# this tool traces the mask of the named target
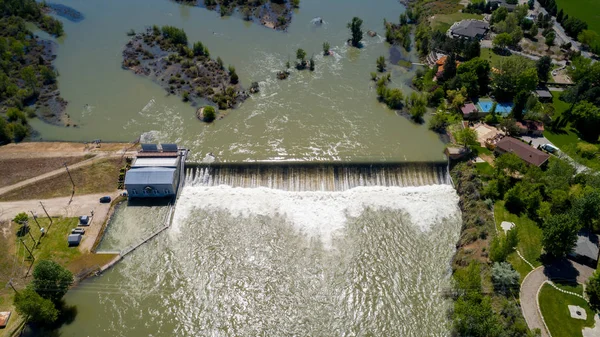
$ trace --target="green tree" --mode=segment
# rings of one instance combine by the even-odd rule
[[[549,77],[549,73],[552,67],[552,59],[548,56],[546,55],[542,57],[537,61],[536,62],[536,67],[539,81],[542,82],[547,82]]]
[[[28,216],[25,212],[21,212],[14,217],[12,221],[21,225],[26,224],[28,220]]]
[[[466,50],[464,54],[465,58],[468,60],[470,60],[474,58],[480,57],[481,53],[481,46],[479,40],[476,39],[468,43]]]
[[[35,267],[33,273],[33,279],[31,283],[32,289],[34,290],[43,297],[49,299],[55,303],[61,300],[64,295],[72,284],[74,280],[71,272],[55,262],[48,260],[41,260]]]
[[[586,293],[588,297],[588,301],[592,309],[597,312],[600,312],[600,268],[594,272],[594,274],[588,280],[586,284]]]
[[[600,226],[600,190],[595,189],[590,191],[586,191],[583,195],[575,200],[573,204],[573,214],[584,227],[591,230],[596,229]]]
[[[570,253],[575,245],[577,240],[577,235],[579,228],[570,214],[560,214],[551,216],[544,222],[542,239],[542,243],[546,252],[550,255],[559,258],[563,257]]]
[[[446,59],[443,70],[443,79],[446,81],[451,79],[456,76],[457,71],[456,56],[454,53],[450,53],[450,54]]]
[[[22,78],[25,82],[28,87],[33,91],[31,92],[37,92],[37,78],[34,67],[30,65],[21,69],[21,74],[20,74]]]
[[[208,48],[203,45],[202,42],[198,41],[199,42],[194,43],[193,48],[193,52],[195,56],[209,56],[209,52]]]
[[[323,54],[326,56],[330,55],[330,46],[329,42],[324,42],[323,45]]]
[[[162,34],[165,39],[176,45],[187,45],[187,36],[183,29],[180,29],[173,26],[162,26],[161,29]]]
[[[456,141],[464,147],[467,148],[471,146],[472,145],[477,144],[477,134],[475,130],[470,128],[465,128],[455,133],[455,137]]]
[[[394,89],[388,89],[386,92],[385,99],[384,97],[385,102],[391,110],[392,109],[401,109],[403,105],[403,94],[401,90],[397,88],[392,88]]]
[[[537,24],[534,23],[530,29],[529,30],[529,34],[533,37],[535,38],[538,35],[539,31]]]
[[[512,44],[512,38],[510,34],[508,33],[502,33],[497,35],[496,35],[493,40],[493,44],[494,48],[503,49],[504,49]]]
[[[229,65],[228,68],[229,73],[230,77],[230,83],[232,84],[236,84],[239,82],[239,78],[236,72],[236,70],[234,66]]]
[[[363,37],[362,26],[363,20],[357,17],[354,17],[351,22],[347,24],[347,26],[351,31],[352,39],[351,37],[351,42],[352,46],[356,47],[360,47],[360,41],[361,41]]]
[[[217,57],[217,63],[220,69],[224,69],[224,64],[221,58],[219,57]]]
[[[306,52],[302,49],[298,49],[296,53],[296,57],[301,63],[305,63],[306,56]]]
[[[596,142],[600,134],[600,109],[591,103],[586,101],[582,101],[576,104],[571,114],[573,117],[575,126],[583,138],[591,142]]]
[[[548,47],[548,49],[554,45],[555,37],[556,37],[554,32],[549,32],[545,37],[545,43]]]
[[[309,69],[310,71],[314,71],[315,69],[315,64],[314,59],[312,56],[309,60]]]
[[[376,62],[377,66],[377,70],[380,72],[384,72],[386,67],[386,64],[384,56],[379,56],[381,57],[378,57]]]
[[[215,120],[216,116],[216,112],[213,106],[205,106],[203,112],[203,121],[209,123],[210,123]]]
[[[400,24],[401,25],[406,25],[408,22],[408,18],[406,14],[407,13],[402,13],[399,18]]]
[[[581,43],[588,48],[593,45],[596,41],[600,42],[599,34],[594,31],[590,30],[583,30],[582,32],[578,34],[577,39]]]
[[[492,282],[496,291],[506,296],[517,291],[519,287],[519,283],[520,275],[517,271],[512,268],[511,264],[504,262],[496,262],[492,267]]]
[[[499,8],[495,10],[492,14],[490,22],[493,24],[504,21],[507,17],[509,13],[508,12],[507,8],[503,7],[499,7]]]
[[[58,317],[58,311],[51,300],[43,298],[34,290],[29,287],[15,294],[14,299],[14,303],[16,310],[20,315],[24,316],[27,321],[32,322],[46,324],[55,322]]]

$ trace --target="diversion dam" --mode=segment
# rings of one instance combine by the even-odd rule
[[[262,187],[290,191],[343,191],[362,186],[404,187],[415,186],[450,184],[447,162],[408,163],[404,162],[392,163],[293,162],[260,162],[258,163],[216,163],[208,164],[186,163],[186,183],[192,183],[203,186],[214,186],[225,185],[233,187],[252,188]]]
[[[451,304],[442,296],[450,285],[450,264],[461,223],[457,196],[449,180],[446,163],[234,163],[186,164],[184,184],[176,203],[171,226],[98,277],[87,280],[66,295],[67,305],[77,305],[78,314],[74,322],[60,328],[61,336],[87,335],[100,337],[166,335],[191,336],[436,336],[443,337],[451,335],[447,312]],[[148,225],[169,215],[165,207],[126,205],[116,213],[115,228],[108,228],[109,242],[125,246],[142,231],[153,233]]]

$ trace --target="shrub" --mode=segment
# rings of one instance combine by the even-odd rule
[[[330,55],[330,44],[328,42],[324,42],[323,45],[323,52],[325,56]]]
[[[385,67],[386,65],[384,56],[380,56],[377,60],[376,62],[377,66],[377,70],[380,72],[384,72],[385,71]]]
[[[583,157],[583,158],[592,159],[597,155],[598,155],[599,151],[598,147],[593,144],[592,144],[581,142],[577,143],[576,151],[579,155]]]
[[[172,43],[176,45],[187,45],[187,36],[183,29],[181,29],[171,26],[163,26],[161,29],[163,37],[168,40]]]
[[[600,271],[596,270],[593,275],[588,281],[586,285],[586,293],[589,299],[590,306],[594,311],[599,312],[600,310]]]
[[[183,92],[182,97],[184,102],[188,102],[190,98],[189,96],[189,92],[187,90]]]
[[[213,106],[206,106],[205,108],[204,106],[203,117],[203,121],[209,123],[215,120],[216,116],[216,112]]]
[[[518,272],[514,270],[510,264],[506,262],[495,262],[492,268],[492,282],[496,291],[505,295],[508,295],[518,289],[519,282],[520,276]]]

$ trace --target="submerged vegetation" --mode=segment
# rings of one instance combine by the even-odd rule
[[[62,114],[67,103],[59,97],[56,82],[57,73],[52,65],[53,56],[50,42],[38,40],[25,26],[25,21],[33,22],[41,28],[54,35],[63,35],[62,23],[44,14],[45,4],[39,4],[32,0],[0,0],[0,69],[0,145],[16,141],[20,141],[29,135],[28,118],[34,117],[38,114],[47,121],[69,125],[69,122],[62,119]]]
[[[212,101],[222,110],[233,108],[247,98],[249,94],[240,86],[236,68],[230,65],[226,70],[220,57],[215,60],[210,58],[210,50],[201,42],[196,42],[189,49],[187,35],[183,30],[172,26],[154,26],[144,33],[134,36],[127,45],[123,53],[123,67],[131,70],[140,75],[147,76],[163,86],[169,93],[180,95],[184,101],[190,101],[195,104],[203,99]]]
[[[285,30],[291,22],[294,8],[299,8],[300,0],[239,0],[235,1],[227,0],[174,0],[177,2],[192,5],[202,5],[211,10],[218,11],[222,17],[232,15],[236,10],[243,15],[244,20],[259,22],[261,25],[278,30]]]

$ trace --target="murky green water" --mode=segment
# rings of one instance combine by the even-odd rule
[[[396,21],[403,8],[396,0],[380,0],[376,2],[361,0],[302,0],[301,8],[295,14],[288,33],[277,32],[235,17],[222,18],[216,13],[202,8],[182,6],[167,0],[61,0],[56,2],[70,6],[82,12],[86,18],[78,23],[64,21],[66,35],[60,39],[56,64],[60,73],[60,89],[64,98],[69,101],[68,113],[77,124],[78,128],[60,128],[36,121],[32,123],[43,139],[88,141],[94,139],[131,141],[145,133],[147,139],[179,143],[191,148],[193,159],[200,159],[210,152],[225,160],[299,159],[304,160],[442,160],[443,145],[434,133],[397,115],[378,102],[369,73],[375,71],[375,59],[381,55],[389,56],[389,47],[382,37],[369,38],[365,33],[365,48],[358,50],[344,45],[350,34],[345,24],[355,15],[364,19],[364,31],[371,29],[383,34],[383,18]],[[173,96],[169,97],[161,87],[120,67],[122,50],[128,39],[126,32],[132,28],[139,31],[152,24],[169,24],[184,28],[191,42],[200,40],[208,46],[213,57],[220,56],[226,64],[234,64],[243,84],[248,86],[252,80],[261,83],[261,93],[246,101],[241,108],[230,111],[226,118],[208,126],[196,120],[194,108]],[[308,56],[315,54],[316,72],[294,72],[288,80],[278,81],[275,73],[282,69],[289,56],[293,64],[296,48],[306,49]],[[392,65],[393,85],[405,88],[410,78],[407,69]],[[334,55],[327,57],[321,55],[323,41],[330,41]],[[326,22],[321,26],[316,26],[310,21],[319,15]]]
[[[102,276],[85,281],[66,295],[66,303],[78,307],[75,320],[58,331],[62,337],[80,336],[448,336],[447,313],[448,303],[440,296],[449,283],[449,264],[461,225],[456,194],[449,185],[410,187],[360,187],[338,191],[286,191],[264,188],[237,188],[207,185],[191,179],[185,187],[176,208],[173,226],[134,252]],[[143,139],[178,143],[190,148],[192,159],[200,160],[210,152],[224,160],[260,160],[437,161],[443,159],[443,145],[437,135],[378,104],[370,76],[379,55],[389,56],[389,47],[381,37],[366,38],[363,50],[348,48],[346,23],[355,15],[364,19],[364,29],[383,32],[383,18],[396,21],[403,8],[396,0],[303,0],[287,33],[278,32],[235,18],[220,18],[216,12],[182,6],[166,0],[58,0],[82,12],[86,18],[80,23],[65,22],[66,37],[60,39],[57,62],[62,96],[70,102],[68,112],[78,128],[60,128],[37,121],[31,122],[45,140],[110,140],[131,141],[143,135]],[[195,109],[150,81],[121,69],[121,53],[130,28],[139,31],[151,24],[183,26],[191,41],[200,40],[227,63],[235,65],[244,85],[258,80],[262,91],[212,125],[204,125],[195,119]],[[100,248],[109,250],[125,248],[160,223],[166,209],[157,207],[127,207],[119,209]],[[295,72],[285,81],[277,81],[276,74],[299,47],[316,56],[316,72]],[[393,85],[408,90],[409,72],[398,66],[391,66]],[[323,41],[331,43],[334,56],[320,56]],[[326,21],[321,27],[314,26],[310,21],[318,15]]]

